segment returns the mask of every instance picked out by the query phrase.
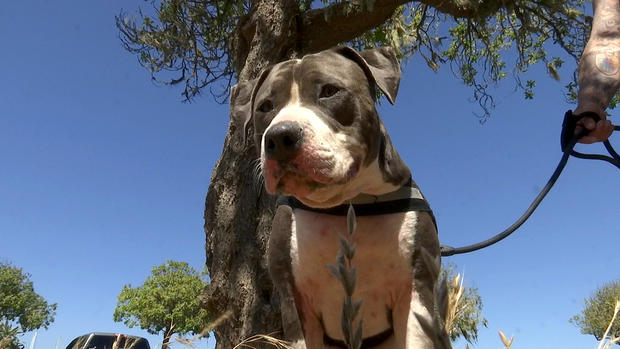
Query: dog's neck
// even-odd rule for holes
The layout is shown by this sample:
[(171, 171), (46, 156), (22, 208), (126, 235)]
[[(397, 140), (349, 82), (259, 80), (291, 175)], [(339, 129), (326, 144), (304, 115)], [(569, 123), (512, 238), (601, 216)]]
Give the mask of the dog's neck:
[(286, 196), (280, 196), (276, 204), (289, 206), (294, 209), (298, 209), (320, 213), (333, 215), (346, 216), (350, 205), (352, 205), (357, 216), (368, 216), (416, 211), (423, 211), (432, 214), (430, 206), (420, 191), (412, 180), (406, 183), (406, 184), (394, 191), (380, 195), (360, 194), (354, 198), (338, 206), (327, 208), (315, 208), (305, 205), (294, 197)]
[(366, 195), (376, 197), (391, 193), (396, 191), (411, 180), (409, 169), (405, 167), (407, 176), (402, 178), (399, 183), (394, 183), (387, 181), (377, 159), (376, 159), (369, 165), (362, 169), (355, 178), (346, 183), (334, 185), (330, 186), (328, 190), (317, 190), (304, 198), (296, 198), (306, 206), (322, 209), (333, 207), (345, 204), (358, 197)]
[(415, 185), (415, 184), (411, 178), (409, 181), (399, 188), (389, 192), (376, 195), (366, 193), (362, 193), (342, 204), (354, 204), (352, 205), (365, 204), (378, 203), (397, 200), (403, 199), (414, 198), (423, 198), (423, 197), (420, 191)]

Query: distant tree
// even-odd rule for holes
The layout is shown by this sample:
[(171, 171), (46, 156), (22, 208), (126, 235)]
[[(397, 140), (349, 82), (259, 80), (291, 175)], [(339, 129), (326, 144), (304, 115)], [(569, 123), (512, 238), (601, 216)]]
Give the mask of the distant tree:
[[(599, 341), (603, 340), (604, 334), (614, 314), (616, 302), (620, 300), (620, 279), (611, 282), (597, 289), (591, 297), (585, 300), (585, 306), (580, 315), (573, 316), (569, 321), (580, 328), (582, 334), (591, 334)], [(612, 326), (609, 332), (610, 337), (620, 337), (620, 321), (616, 321)], [(620, 341), (615, 343), (620, 345)]]
[(467, 287), (463, 285), (463, 280), (461, 274), (455, 274), (456, 265), (452, 262), (442, 266), (441, 275), (441, 279), (447, 280), (448, 296), (448, 309), (446, 319), (446, 330), (453, 342), (462, 337), (467, 341), (472, 344), (477, 341), (478, 335), (478, 329), (480, 325), (487, 327), (487, 319), (482, 316), (482, 311), (483, 305), (481, 296), (478, 293), (478, 289), (474, 287)]
[(129, 285), (124, 285), (122, 290), (118, 297), (118, 303), (113, 315), (114, 321), (123, 323), (129, 327), (139, 326), (152, 334), (163, 334), (162, 348), (168, 347), (169, 341), (174, 334), (200, 334), (209, 322), (208, 312), (200, 307), (199, 296), (207, 284), (202, 275), (186, 263), (169, 260), (162, 265), (154, 267), (151, 274), (140, 287), (133, 288)]
[(20, 342), (18, 336), (24, 333), (42, 328), (47, 329), (54, 320), (55, 312), (57, 304), (48, 304), (46, 300), (34, 291), (34, 287), (29, 274), (23, 272), (22, 269), (0, 261), (0, 349), (19, 349), (24, 347)]

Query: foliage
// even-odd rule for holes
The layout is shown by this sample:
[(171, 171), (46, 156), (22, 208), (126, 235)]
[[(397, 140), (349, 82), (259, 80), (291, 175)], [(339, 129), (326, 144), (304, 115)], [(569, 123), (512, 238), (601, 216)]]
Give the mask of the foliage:
[(123, 323), (129, 327), (139, 326), (152, 334), (163, 332), (165, 344), (173, 334), (200, 334), (202, 330), (209, 322), (209, 317), (206, 311), (200, 307), (199, 295), (207, 285), (202, 276), (185, 262), (168, 261), (161, 265), (154, 267), (151, 274), (140, 287), (133, 288), (129, 285), (124, 285), (122, 290), (118, 297), (118, 303), (113, 315), (114, 321)]
[[(577, 63), (587, 39), (589, 28), (589, 19), (584, 13), (583, 0), (561, 1), (512, 1), (509, 5), (498, 7), (495, 11), (479, 16), (454, 17), (444, 14), (423, 2), (409, 4), (396, 11), (393, 17), (382, 26), (363, 35), (357, 41), (359, 47), (390, 45), (396, 47), (405, 59), (418, 53), (432, 70), (436, 71), (444, 64), (448, 64), (456, 76), (473, 89), (474, 98), (478, 101), (486, 118), (495, 104), (489, 88), (509, 76), (513, 76), (518, 87), (523, 90), (526, 100), (534, 97), (535, 80), (522, 81), (521, 76), (537, 63), (544, 64), (550, 77), (560, 81), (559, 70), (565, 62), (560, 56), (548, 54), (550, 43), (558, 44), (568, 56)], [(567, 86), (567, 96), (576, 101), (576, 74)]]
[(482, 307), (483, 309), (482, 299), (478, 293), (477, 287), (464, 287), (462, 281), (460, 274), (453, 274), (456, 267), (452, 262), (442, 267), (440, 279), (451, 280), (447, 284), (451, 311), (448, 311), (448, 318), (446, 322), (447, 331), (452, 341), (456, 341), (460, 336), (470, 343), (476, 342), (478, 337), (478, 327), (481, 325), (487, 327), (487, 319), (482, 316)]
[(46, 300), (34, 291), (34, 287), (29, 274), (24, 273), (22, 269), (9, 264), (0, 262), (0, 321), (0, 339), (6, 348), (18, 348), (22, 347), (18, 340), (18, 336), (26, 332), (32, 331), (41, 328), (47, 329), (54, 320), (55, 312), (57, 304), (48, 304)]
[(0, 349), (23, 349), (24, 345), (20, 342), (18, 336), (19, 336), (19, 332), (17, 327), (13, 327), (7, 322), (3, 322), (5, 323), (0, 323)]
[[(533, 65), (543, 63), (552, 78), (559, 80), (559, 69), (565, 62), (560, 56), (548, 54), (552, 44), (561, 47), (567, 56), (577, 61), (587, 39), (591, 19), (585, 13), (584, 0), (513, 0), (509, 1), (459, 0), (440, 2), (429, 0), (410, 2), (403, 0), (391, 16), (381, 25), (350, 38), (350, 44), (358, 48), (393, 45), (404, 59), (419, 54), (434, 71), (447, 64), (465, 84), (472, 87), (474, 96), (487, 116), (494, 103), (488, 89), (511, 74), (514, 78), (517, 86), (523, 90), (526, 98), (533, 98), (535, 83), (531, 80), (521, 82), (521, 76)], [(251, 30), (247, 24), (251, 20), (253, 2), (239, 0), (233, 1), (203, 0), (150, 0), (155, 13), (148, 15), (139, 10), (139, 23), (124, 11), (115, 19), (126, 49), (136, 54), (141, 64), (151, 71), (153, 79), (170, 84), (185, 83), (184, 96), (188, 101), (207, 86), (220, 81), (222, 89), (211, 94), (220, 99), (225, 96), (226, 89), (243, 66), (243, 55), (239, 55), (240, 42), (251, 39)], [(363, 21), (365, 14), (387, 2), (378, 0), (353, 1), (345, 0), (324, 0), (317, 2), (298, 1), (300, 16), (312, 10), (323, 10), (328, 22), (339, 11)], [(567, 86), (567, 97), (574, 99), (576, 86), (574, 78)]]
[[(592, 334), (598, 341), (603, 340), (605, 331), (614, 313), (616, 303), (620, 298), (620, 280), (615, 280), (597, 289), (592, 296), (585, 300), (583, 309), (580, 315), (576, 315), (571, 318), (570, 322), (578, 326), (583, 334)], [(611, 337), (620, 337), (620, 322), (616, 321), (612, 326), (609, 333)]]
[(136, 23), (136, 18), (123, 12), (116, 18), (116, 24), (121, 32), (121, 39), (126, 50), (137, 54), (140, 64), (151, 72), (153, 80), (173, 85), (185, 82), (184, 96), (187, 100), (199, 94), (202, 89), (215, 82), (223, 81), (226, 87), (230, 85), (234, 70), (229, 50), (233, 45), (230, 33), (234, 31), (240, 17), (250, 9), (243, 0), (231, 1), (151, 0), (155, 15), (148, 15), (139, 9), (140, 24)]

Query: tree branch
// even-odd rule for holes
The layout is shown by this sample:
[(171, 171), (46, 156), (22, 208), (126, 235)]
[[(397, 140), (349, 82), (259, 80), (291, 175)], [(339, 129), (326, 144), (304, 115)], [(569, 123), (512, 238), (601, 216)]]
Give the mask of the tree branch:
[(300, 31), (301, 43), (301, 47), (304, 54), (324, 50), (343, 42), (349, 42), (363, 33), (384, 23), (393, 13), (397, 7), (408, 2), (407, 0), (388, 0), (380, 1), (375, 1), (374, 8), (370, 9), (353, 7), (350, 2), (340, 2), (323, 8), (307, 11), (302, 14)]
[[(322, 8), (307, 11), (301, 14), (300, 30), (302, 53), (311, 53), (327, 49), (340, 43), (351, 41), (365, 32), (379, 26), (389, 19), (397, 8), (413, 1), (407, 0), (375, 0), (371, 9), (354, 5), (352, 1), (344, 1)], [(486, 18), (502, 8), (513, 5), (516, 0), (493, 0), (473, 1), (465, 0), (457, 1), (435, 0), (422, 0), (418, 2), (434, 8), (439, 12), (459, 18)]]

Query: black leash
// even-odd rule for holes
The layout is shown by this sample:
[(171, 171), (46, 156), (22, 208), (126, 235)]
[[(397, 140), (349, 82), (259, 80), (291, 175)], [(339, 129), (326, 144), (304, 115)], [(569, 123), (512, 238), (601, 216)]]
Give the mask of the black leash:
[[(565, 167), (570, 156), (574, 156), (578, 158), (600, 160), (606, 161), (620, 169), (620, 156), (611, 145), (608, 140), (603, 143), (610, 156), (598, 154), (585, 154), (578, 152), (573, 149), (579, 139), (588, 133), (585, 129), (579, 134), (575, 135), (574, 132), (578, 121), (584, 117), (590, 117), (597, 121), (601, 119), (596, 113), (584, 113), (574, 116), (570, 110), (565, 115), (562, 129), (561, 140), (561, 146), (563, 153), (562, 157), (552, 175), (545, 186), (520, 218), (504, 231), (491, 238), (481, 242), (467, 246), (457, 248), (443, 245), (441, 247), (441, 256), (451, 256), (457, 254), (462, 254), (472, 252), (492, 245), (506, 238), (516, 230), (529, 218), (553, 186)], [(614, 131), (620, 131), (620, 126), (614, 126)]]

